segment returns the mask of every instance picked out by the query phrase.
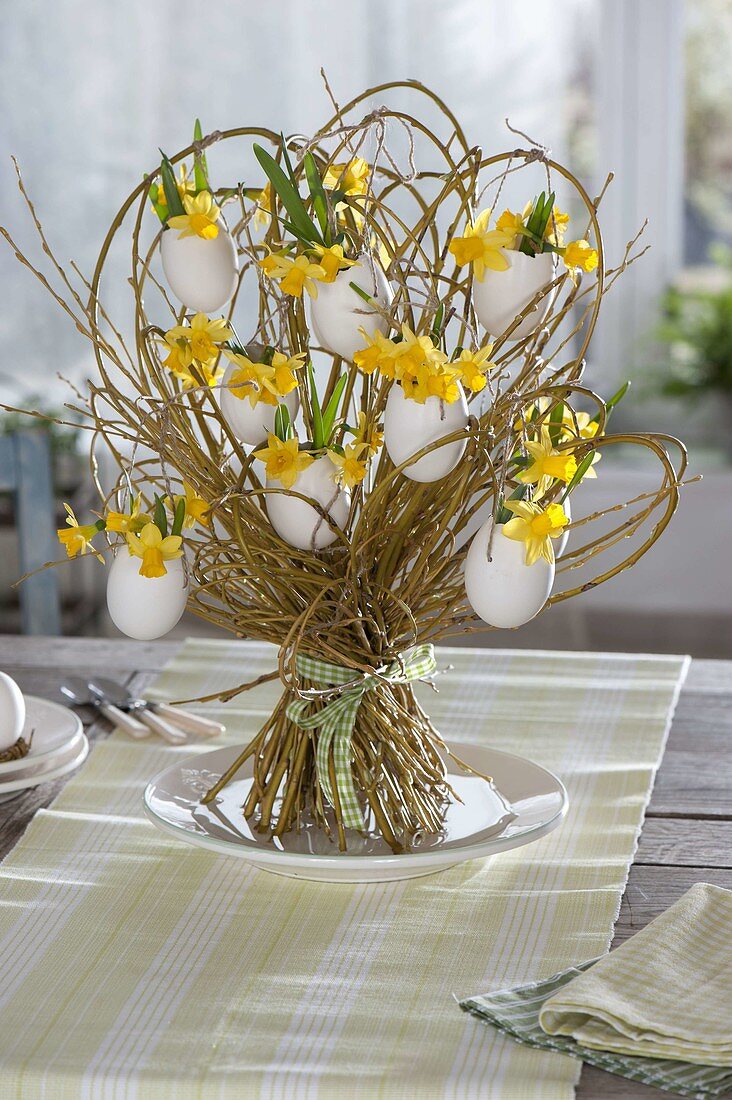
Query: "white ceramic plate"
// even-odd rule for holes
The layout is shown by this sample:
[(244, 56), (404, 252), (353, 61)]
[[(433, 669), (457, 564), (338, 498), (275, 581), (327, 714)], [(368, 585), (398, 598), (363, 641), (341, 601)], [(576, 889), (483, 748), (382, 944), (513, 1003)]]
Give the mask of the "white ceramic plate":
[(454, 744), (454, 752), (470, 766), (494, 778), (493, 786), (478, 777), (463, 774), (448, 764), (449, 780), (464, 802), (450, 805), (442, 834), (426, 838), (409, 853), (394, 855), (381, 838), (347, 830), (348, 852), (342, 855), (320, 829), (305, 825), (301, 831), (278, 839), (252, 831), (241, 810), (251, 783), (251, 767), (248, 763), (209, 807), (199, 800), (241, 752), (241, 746), (230, 746), (177, 762), (150, 781), (143, 796), (146, 814), (159, 829), (180, 840), (226, 855), (236, 856), (269, 871), (288, 876), (334, 882), (361, 882), (411, 878), (432, 873), (467, 860), (484, 857), (530, 843), (559, 826), (568, 806), (567, 794), (560, 780), (541, 766), (509, 753), (468, 744)]
[(22, 791), (56, 779), (74, 770), (82, 764), (88, 755), (89, 745), (86, 735), (82, 732), (69, 748), (62, 754), (43, 765), (29, 769), (27, 773), (18, 773), (13, 777), (0, 784), (0, 803), (8, 801)]
[(29, 695), (25, 695), (26, 719), (22, 734), (26, 741), (33, 735), (30, 751), (25, 757), (0, 764), (0, 784), (12, 773), (25, 770), (31, 764), (46, 763), (50, 760), (65, 753), (72, 742), (78, 741), (83, 729), (81, 721), (76, 713), (66, 707), (46, 699)]

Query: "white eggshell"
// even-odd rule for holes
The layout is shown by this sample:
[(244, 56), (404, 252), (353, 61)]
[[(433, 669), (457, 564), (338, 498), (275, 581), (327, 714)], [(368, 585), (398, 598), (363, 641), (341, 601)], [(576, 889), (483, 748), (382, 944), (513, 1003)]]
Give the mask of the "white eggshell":
[[(266, 495), (266, 505), (269, 518), (275, 530), (284, 541), (299, 549), (312, 549), (314, 536), (314, 549), (324, 549), (339, 537), (313, 506), (298, 498), (281, 492)], [(350, 508), (350, 492), (346, 489), (339, 489), (334, 480), (336, 467), (326, 455), (312, 462), (307, 469), (300, 473), (293, 487), (293, 491), (313, 499), (329, 514), (336, 525), (343, 529), (347, 521)], [(267, 480), (267, 488), (282, 489), (281, 483)]]
[[(491, 336), (498, 337), (507, 329), (541, 289), (554, 279), (555, 261), (553, 253), (544, 253), (532, 258), (519, 251), (500, 249), (510, 265), (505, 271), (486, 269), (482, 283), (476, 277), (473, 281), (473, 304), (479, 321)], [(523, 339), (542, 324), (554, 296), (553, 292), (543, 298), (536, 309), (525, 318), (511, 334), (510, 340), (515, 341)]]
[[(274, 428), (276, 407), (260, 401), (253, 409), (247, 397), (239, 399), (227, 386), (230, 379), (237, 368), (235, 364), (231, 364), (226, 371), (222, 381), (223, 388), (219, 392), (222, 412), (235, 437), (243, 443), (252, 446), (261, 443)], [(299, 411), (299, 394), (296, 388), (279, 401), (287, 406), (293, 421)]]
[(209, 240), (196, 236), (180, 237), (177, 230), (169, 228), (162, 233), (160, 248), (163, 270), (170, 289), (176, 298), (189, 310), (210, 315), (222, 309), (230, 301), (236, 290), (239, 266), (238, 258), (234, 242), (223, 221), (219, 220), (219, 232), (216, 238)]
[(4, 751), (14, 745), (23, 732), (26, 714), (25, 700), (19, 686), (8, 674), (0, 672), (0, 752)]
[(491, 626), (503, 628), (515, 628), (529, 621), (542, 609), (550, 595), (556, 567), (542, 558), (530, 566), (525, 565), (525, 543), (505, 537), (499, 524), (493, 539), (490, 562), (487, 557), (487, 549), (493, 520), (489, 520), (476, 532), (466, 557), (464, 579), (468, 601), (478, 616)]
[[(565, 526), (559, 540), (554, 541), (554, 548), (555, 558), (557, 559), (561, 556), (565, 549), (569, 538), (569, 530)], [(571, 513), (570, 498), (567, 498), (562, 505), (564, 512), (571, 524)]]
[(163, 577), (149, 578), (141, 576), (139, 572), (142, 561), (139, 557), (133, 556), (122, 545), (117, 551), (108, 573), (107, 584), (107, 606), (113, 622), (122, 633), (135, 640), (152, 640), (163, 636), (177, 624), (186, 606), (188, 589), (185, 583), (181, 558), (164, 562), (167, 572)]
[(340, 271), (332, 283), (317, 283), (318, 296), (310, 302), (312, 326), (318, 345), (350, 362), (356, 352), (366, 345), (359, 328), (363, 327), (371, 336), (377, 330), (386, 335), (388, 326), (385, 320), (351, 288), (350, 283), (354, 283), (387, 309), (392, 300), (392, 290), (378, 262), (373, 267), (369, 258), (361, 256), (360, 265)]
[[(395, 383), (390, 389), (384, 414), (384, 444), (393, 463), (398, 466), (425, 447), (467, 426), (469, 413), (466, 398), (461, 385), (459, 399), (452, 403), (441, 402), (438, 397), (429, 397), (423, 405), (406, 398), (402, 387)], [(440, 480), (454, 469), (462, 457), (466, 447), (466, 441), (457, 440), (436, 449), (402, 471), (404, 475), (414, 481), (425, 483)]]

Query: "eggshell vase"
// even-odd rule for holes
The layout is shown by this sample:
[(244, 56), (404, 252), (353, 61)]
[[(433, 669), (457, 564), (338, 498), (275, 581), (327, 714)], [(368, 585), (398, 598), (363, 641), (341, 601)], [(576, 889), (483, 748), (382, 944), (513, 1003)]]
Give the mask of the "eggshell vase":
[(550, 595), (556, 568), (542, 557), (529, 567), (525, 563), (525, 542), (510, 539), (503, 534), (502, 525), (496, 527), (491, 550), (491, 561), (487, 557), (488, 544), (493, 523), (489, 519), (477, 532), (469, 548), (465, 563), (464, 580), (468, 601), (478, 616), (491, 626), (502, 628), (514, 628), (526, 623), (540, 612)]
[(0, 752), (4, 752), (17, 742), (23, 731), (26, 715), (26, 709), (24, 697), (17, 683), (6, 673), (0, 671)]
[(362, 326), (371, 336), (377, 330), (386, 335), (388, 326), (382, 316), (354, 291), (350, 284), (355, 284), (387, 309), (392, 302), (392, 290), (379, 264), (372, 265), (369, 259), (361, 256), (360, 265), (340, 271), (332, 283), (317, 283), (318, 295), (310, 303), (312, 328), (318, 344), (328, 351), (340, 356), (345, 360), (352, 361), (354, 353), (365, 347), (365, 340), (359, 330)]
[(209, 240), (198, 236), (180, 237), (177, 230), (170, 228), (163, 231), (160, 244), (160, 250), (163, 269), (168, 285), (174, 296), (189, 310), (210, 315), (222, 310), (233, 297), (237, 285), (239, 266), (238, 258), (234, 242), (223, 221), (218, 220), (219, 232), (217, 237)]
[[(272, 526), (281, 538), (294, 547), (305, 550), (326, 548), (337, 539), (338, 535), (312, 505), (283, 491), (266, 495), (266, 508)], [(350, 507), (350, 494), (348, 490), (338, 488), (334, 480), (336, 467), (327, 456), (322, 456), (300, 473), (291, 491), (313, 499), (324, 509), (338, 527), (343, 529), (348, 519)], [(282, 489), (281, 482), (267, 480), (267, 488)]]
[[(489, 334), (495, 338), (503, 334), (542, 288), (555, 278), (555, 256), (550, 252), (531, 257), (515, 250), (500, 249), (509, 264), (504, 271), (486, 270), (482, 282), (475, 278), (473, 282), (473, 303), (478, 319)], [(524, 339), (543, 323), (554, 296), (553, 291), (542, 299), (536, 309), (529, 314), (511, 334), (509, 340), (514, 341)]]
[[(461, 385), (459, 400), (449, 404), (431, 396), (422, 404), (406, 398), (401, 385), (394, 383), (389, 391), (384, 416), (384, 444), (393, 463), (398, 466), (427, 446), (467, 426), (469, 413), (466, 398)], [(456, 467), (465, 452), (466, 441), (458, 440), (435, 449), (404, 469), (402, 473), (411, 480), (423, 483), (432, 482), (442, 479)]]
[[(254, 446), (264, 441), (269, 433), (274, 431), (276, 407), (261, 401), (253, 408), (247, 396), (241, 399), (226, 387), (237, 368), (235, 364), (231, 364), (225, 372), (222, 383), (223, 388), (218, 392), (222, 412), (235, 437), (244, 444)], [(292, 421), (296, 418), (299, 408), (299, 398), (297, 388), (279, 400), (288, 407)]]
[(156, 578), (148, 578), (140, 575), (141, 558), (130, 555), (126, 547), (120, 546), (117, 551), (108, 573), (107, 586), (107, 605), (111, 619), (122, 633), (135, 640), (152, 640), (167, 634), (180, 620), (186, 605), (188, 589), (184, 582), (183, 568), (181, 559), (165, 561), (166, 575)]

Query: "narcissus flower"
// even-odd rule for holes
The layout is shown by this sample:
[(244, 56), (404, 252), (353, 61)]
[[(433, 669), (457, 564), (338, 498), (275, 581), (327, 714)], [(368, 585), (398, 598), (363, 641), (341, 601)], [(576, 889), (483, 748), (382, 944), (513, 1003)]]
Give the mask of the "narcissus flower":
[(528, 202), (521, 214), (513, 212), (507, 209), (501, 214), (496, 223), (496, 229), (502, 231), (511, 236), (511, 243), (506, 245), (507, 249), (516, 247), (517, 238), (525, 227), (526, 220), (531, 213), (532, 207), (532, 203)]
[(588, 241), (581, 239), (570, 243), (564, 248), (563, 255), (564, 263), (571, 272), (578, 268), (586, 272), (591, 272), (597, 267), (599, 258), (597, 250), (591, 247)]
[[(195, 187), (194, 182), (188, 179), (188, 167), (184, 164), (179, 164), (179, 176), (175, 183), (182, 202), (187, 194), (195, 194)], [(168, 204), (163, 185), (161, 184), (153, 184), (151, 188), (151, 198), (153, 201), (153, 209), (158, 212), (157, 208), (161, 208), (160, 212), (163, 216), (167, 215)]]
[(68, 503), (64, 503), (64, 507), (67, 514), (66, 522), (68, 526), (57, 530), (57, 537), (66, 551), (68, 558), (74, 558), (78, 555), (83, 555), (90, 551), (103, 563), (103, 557), (93, 546), (91, 541), (95, 535), (105, 528), (105, 522), (101, 520), (89, 525), (79, 525), (73, 510)]
[(312, 249), (317, 255), (317, 263), (323, 268), (325, 275), (321, 282), (332, 283), (340, 270), (355, 266), (360, 266), (359, 261), (347, 259), (344, 255), (342, 246), (337, 244), (327, 248), (323, 245), (315, 244)]
[(268, 226), (271, 220), (272, 200), (271, 183), (268, 181), (256, 199), (256, 208), (253, 219), (256, 225), (264, 227)]
[(286, 490), (292, 488), (299, 474), (310, 466), (314, 460), (313, 456), (304, 451), (299, 451), (299, 443), (296, 436), (284, 442), (271, 432), (268, 436), (268, 446), (253, 453), (254, 457), (265, 463), (267, 479), (279, 481)]
[(183, 203), (186, 213), (172, 217), (168, 219), (168, 226), (179, 231), (179, 238), (197, 236), (204, 239), (215, 239), (220, 231), (217, 222), (220, 212), (209, 191), (202, 191), (195, 195), (183, 195)]
[[(270, 278), (277, 279), (283, 292), (297, 298), (301, 298), (304, 289), (312, 299), (317, 298), (317, 280), (326, 282), (326, 272), (322, 266), (314, 263), (306, 256), (300, 255), (293, 259), (284, 255), (276, 257), (276, 261), (266, 273)], [(267, 257), (259, 264), (264, 268), (265, 263), (271, 257)]]
[(577, 470), (577, 463), (572, 451), (555, 449), (551, 439), (550, 432), (546, 426), (542, 426), (540, 441), (526, 441), (526, 449), (533, 462), (519, 474), (519, 480), (525, 484), (537, 484), (537, 494), (542, 496), (551, 486), (554, 481), (569, 483)]
[(370, 167), (367, 161), (357, 155), (346, 164), (342, 163), (329, 166), (323, 180), (323, 184), (326, 189), (333, 190), (337, 189), (348, 195), (361, 195), (366, 193), (370, 171)]
[(458, 400), (460, 395), (457, 373), (450, 367), (425, 363), (412, 375), (406, 375), (401, 379), (405, 397), (423, 405), (429, 397), (436, 397), (450, 405)]
[[(171, 347), (180, 346), (180, 341), (186, 342), (190, 350), (191, 357), (201, 363), (207, 364), (216, 359), (220, 345), (233, 337), (233, 331), (228, 326), (223, 318), (210, 319), (202, 312), (195, 314), (189, 325), (179, 325), (168, 331), (165, 336), (166, 344)], [(190, 359), (181, 365), (190, 366)]]
[(486, 373), (495, 365), (489, 358), (493, 349), (493, 344), (489, 343), (475, 352), (464, 348), (459, 357), (451, 363), (452, 367), (460, 372), (460, 380), (474, 393), (480, 392), (486, 385)]
[(569, 214), (561, 212), (555, 205), (546, 226), (544, 236), (544, 240), (550, 244), (561, 247), (564, 242), (564, 237), (570, 218)]
[(598, 421), (590, 419), (590, 413), (582, 411), (576, 413), (565, 404), (563, 410), (562, 426), (564, 438), (574, 438), (589, 439), (594, 438), (597, 433), (599, 426)]
[(109, 511), (106, 516), (106, 529), (118, 533), (126, 533), (129, 531), (138, 531), (149, 522), (149, 518), (140, 512), (142, 500), (141, 494), (135, 498), (130, 514), (126, 514), (114, 511)]
[(397, 345), (377, 330), (373, 334), (369, 334), (364, 327), (360, 327), (359, 331), (365, 342), (366, 347), (356, 352), (353, 359), (356, 366), (365, 374), (371, 375), (377, 368), (385, 377), (394, 379), (395, 375), (395, 360)]
[(150, 578), (157, 578), (165, 575), (167, 571), (163, 562), (176, 559), (182, 557), (182, 537), (173, 535), (163, 538), (161, 531), (155, 523), (147, 523), (137, 535), (131, 532), (127, 532), (127, 542), (130, 554), (142, 558), (142, 564), (139, 571), (140, 576)]
[(367, 460), (361, 457), (366, 448), (366, 444), (357, 442), (346, 445), (343, 455), (333, 450), (328, 450), (328, 457), (336, 467), (335, 481), (346, 486), (350, 489), (363, 480), (367, 471)]
[(380, 449), (383, 443), (384, 433), (375, 426), (369, 427), (366, 415), (362, 410), (358, 414), (358, 425), (355, 440), (356, 444), (365, 444), (369, 456), (374, 456)]
[(563, 528), (568, 524), (569, 520), (560, 504), (554, 503), (544, 507), (538, 504), (517, 500), (506, 500), (505, 507), (514, 513), (514, 518), (501, 526), (502, 535), (516, 541), (523, 541), (525, 545), (525, 563), (528, 567), (533, 564), (541, 557), (551, 564), (555, 561), (552, 540), (561, 537)]
[(274, 406), (297, 386), (297, 378), (294, 372), (304, 366), (305, 352), (289, 357), (282, 352), (274, 351), (270, 364), (252, 361), (243, 354), (226, 351), (226, 357), (238, 367), (230, 376), (227, 386), (238, 399), (248, 398), (252, 409), (260, 402)]
[(198, 496), (193, 486), (184, 480), (183, 483), (185, 506), (185, 513), (183, 523), (183, 529), (188, 529), (194, 527), (196, 523), (206, 526), (210, 526), (210, 521), (209, 505), (206, 500)]
[(509, 262), (499, 249), (510, 248), (515, 238), (515, 233), (500, 229), (488, 230), (489, 209), (482, 212), (473, 224), (467, 223), (463, 237), (454, 237), (449, 246), (449, 251), (454, 256), (458, 266), (472, 264), (475, 278), (482, 283), (486, 269), (501, 271), (508, 269)]

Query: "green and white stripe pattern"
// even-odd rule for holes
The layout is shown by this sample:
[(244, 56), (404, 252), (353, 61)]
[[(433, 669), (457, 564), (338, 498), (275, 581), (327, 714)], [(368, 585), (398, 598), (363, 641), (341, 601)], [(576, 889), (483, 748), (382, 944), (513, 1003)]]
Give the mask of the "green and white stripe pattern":
[[(191, 780), (205, 790), (212, 780), (204, 762), (210, 740), (177, 747), (115, 735), (97, 746), (49, 810), (39, 812), (0, 869), (0, 1013), (0, 1097), (27, 1100), (318, 1100), (438, 1100), (571, 1100), (581, 1064), (575, 1059), (518, 1044), (457, 1010), (454, 995), (524, 983), (606, 951), (685, 662), (675, 657), (453, 649), (438, 649), (438, 662), (454, 665), (436, 693), (418, 682), (414, 690), (443, 736), (521, 754), (559, 773), (569, 790), (570, 809), (560, 829), (527, 847), (412, 881), (353, 885), (285, 879), (177, 842), (160, 834), (143, 816), (142, 793), (149, 778), (176, 760), (190, 759)], [(160, 700), (217, 692), (277, 667), (273, 647), (225, 640), (188, 641), (148, 694)], [(281, 684), (273, 681), (229, 702), (199, 708), (228, 725), (223, 743), (241, 745), (253, 738), (281, 696)]]
[(470, 998), (460, 1001), (460, 1007), (518, 1042), (538, 1049), (566, 1054), (617, 1075), (687, 1097), (700, 1098), (724, 1096), (732, 1087), (732, 1068), (699, 1065), (677, 1060), (620, 1055), (583, 1046), (572, 1037), (546, 1034), (539, 1021), (541, 1011), (546, 1001), (599, 961), (595, 959), (578, 966), (569, 968), (543, 981)]
[(365, 693), (376, 688), (385, 681), (392, 684), (404, 684), (427, 677), (435, 671), (436, 665), (433, 645), (423, 644), (412, 648), (371, 675), (354, 673), (354, 669), (306, 656), (296, 657), (296, 670), (299, 676), (318, 684), (343, 688), (337, 695), (310, 715), (311, 701), (307, 699), (293, 701), (287, 708), (287, 717), (304, 729), (320, 729), (316, 753), (318, 780), (328, 802), (332, 805), (334, 800), (329, 771), (329, 758), (332, 744), (336, 784), (342, 817), (345, 827), (360, 829), (364, 827), (364, 819), (352, 779), (352, 738), (361, 701)]

